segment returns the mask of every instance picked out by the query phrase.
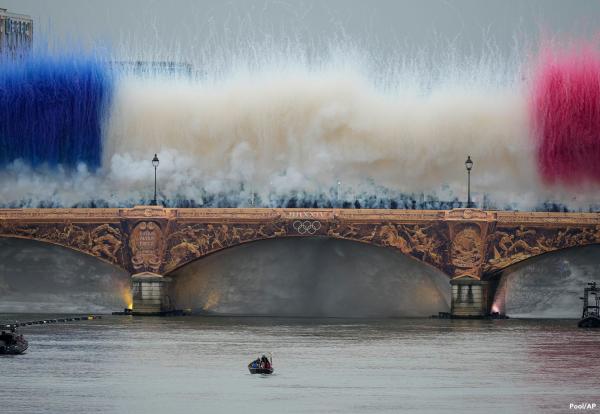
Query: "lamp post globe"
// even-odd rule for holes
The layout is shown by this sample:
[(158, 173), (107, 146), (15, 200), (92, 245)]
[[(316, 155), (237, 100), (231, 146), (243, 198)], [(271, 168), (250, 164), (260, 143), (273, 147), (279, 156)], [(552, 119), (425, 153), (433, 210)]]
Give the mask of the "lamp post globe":
[(154, 197), (151, 203), (151, 205), (156, 206), (157, 204), (157, 168), (159, 164), (159, 160), (156, 153), (155, 153), (154, 157), (152, 160), (152, 164), (154, 168), (155, 172), (154, 183)]
[(471, 159), (470, 155), (468, 155), (467, 160), (466, 159), (465, 164), (467, 171), (470, 171), (472, 169), (473, 165), (473, 161)]
[(471, 204), (470, 181), (470, 173), (474, 163), (471, 159), (470, 154), (469, 156), (468, 154), (466, 162), (465, 160), (465, 166), (467, 171), (468, 179), (468, 193), (467, 208), (471, 208)]

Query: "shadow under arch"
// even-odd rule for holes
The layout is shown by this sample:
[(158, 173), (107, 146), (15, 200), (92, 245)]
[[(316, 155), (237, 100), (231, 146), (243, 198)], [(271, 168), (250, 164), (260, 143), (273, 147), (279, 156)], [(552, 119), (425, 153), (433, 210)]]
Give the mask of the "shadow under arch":
[(119, 261), (112, 260), (107, 257), (101, 254), (95, 254), (90, 251), (83, 250), (76, 247), (72, 246), (67, 243), (61, 243), (56, 241), (43, 238), (39, 238), (23, 236), (19, 235), (7, 234), (0, 234), (0, 240), (5, 239), (15, 239), (26, 240), (60, 247), (94, 258), (100, 261), (113, 266), (121, 270), (126, 271), (126, 270), (122, 263), (117, 262)]
[[(600, 249), (600, 243), (588, 243), (579, 245), (563, 247), (538, 254), (532, 255), (525, 257), (521, 260), (515, 261), (507, 266), (492, 272), (484, 273), (481, 280), (490, 281), (490, 282), (499, 277), (505, 272), (513, 270), (533, 262), (534, 263), (538, 260), (561, 253), (566, 253), (580, 249), (596, 246)], [(599, 257), (599, 263), (600, 261), (600, 255)]]
[(566, 247), (530, 257), (512, 264), (499, 271), (487, 274), (482, 279), (490, 283), (492, 302), (492, 311), (504, 312), (510, 316), (541, 317), (579, 317), (581, 310), (581, 302), (579, 298), (587, 282), (594, 280), (600, 281), (600, 274), (597, 269), (600, 265), (600, 243), (592, 243), (583, 245)]
[(307, 239), (338, 240), (350, 242), (388, 250), (396, 253), (434, 270), (443, 273), (450, 280), (451, 276), (446, 273), (442, 268), (442, 264), (437, 266), (426, 260), (427, 253), (409, 253), (402, 251), (402, 249), (396, 246), (382, 244), (353, 238), (316, 235), (291, 235), (288, 234), (280, 236), (260, 238), (245, 240), (210, 251), (204, 254), (181, 261), (176, 266), (169, 266), (169, 254), (167, 254), (167, 265), (164, 275), (169, 276), (177, 272), (181, 269), (197, 261), (202, 260), (213, 255), (221, 253), (226, 250), (232, 249), (249, 244), (253, 244), (270, 240), (281, 240), (294, 239), (298, 240)]
[(11, 237), (1, 236), (0, 241), (0, 312), (14, 313), (51, 312), (55, 313), (66, 312), (104, 312), (121, 309), (130, 299), (130, 277), (128, 272), (111, 262), (85, 252), (57, 243), (23, 237)]
[(238, 244), (196, 259), (168, 274), (173, 280), (170, 295), (178, 308), (212, 310), (220, 313), (288, 316), (385, 317), (392, 316), (426, 316), (450, 309), (450, 288), (448, 276), (440, 270), (400, 251), (354, 240), (326, 237), (279, 237)]

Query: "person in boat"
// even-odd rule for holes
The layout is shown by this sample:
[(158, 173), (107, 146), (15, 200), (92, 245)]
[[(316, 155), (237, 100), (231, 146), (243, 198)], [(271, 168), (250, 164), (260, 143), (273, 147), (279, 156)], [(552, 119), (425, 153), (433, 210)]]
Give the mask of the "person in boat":
[(257, 360), (252, 361), (251, 366), (253, 368), (259, 368), (261, 365), (261, 359), (259, 358), (255, 359)]
[(262, 355), (261, 360), (261, 368), (268, 369), (270, 369), (271, 364), (270, 363), (270, 362), (266, 356), (267, 355)]

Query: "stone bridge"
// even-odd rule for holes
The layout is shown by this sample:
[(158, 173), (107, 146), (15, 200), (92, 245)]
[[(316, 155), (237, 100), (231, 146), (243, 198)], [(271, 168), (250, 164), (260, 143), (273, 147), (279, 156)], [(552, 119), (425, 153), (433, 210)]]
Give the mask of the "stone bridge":
[(393, 249), (440, 270), (447, 275), (452, 286), (452, 313), (457, 316), (480, 316), (488, 313), (491, 293), (487, 280), (505, 268), (534, 256), (565, 248), (600, 243), (600, 213), (553, 213), (486, 211), (475, 209), (430, 210), (280, 209), (254, 208), (226, 209), (181, 209), (150, 206), (139, 206), (134, 208), (86, 209), (0, 209), (0, 236), (30, 239), (59, 245), (91, 255), (131, 272), (134, 298), (134, 313), (155, 313), (170, 307), (165, 299), (166, 283), (171, 272), (193, 261), (215, 252), (244, 243), (283, 237), (325, 237), (350, 240)]

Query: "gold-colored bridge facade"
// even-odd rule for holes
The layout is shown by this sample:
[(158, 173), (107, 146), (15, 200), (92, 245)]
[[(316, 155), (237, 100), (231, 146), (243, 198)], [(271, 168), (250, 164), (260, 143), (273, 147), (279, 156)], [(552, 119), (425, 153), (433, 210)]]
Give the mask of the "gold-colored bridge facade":
[(520, 261), (548, 252), (571, 247), (600, 243), (600, 213), (552, 213), (485, 211), (473, 209), (436, 210), (275, 209), (263, 208), (215, 209), (185, 209), (139, 206), (134, 208), (104, 209), (0, 209), (0, 236), (32, 239), (64, 246), (93, 256), (123, 268), (133, 274), (148, 272), (165, 275), (193, 261), (215, 252), (248, 242), (285, 237), (325, 237), (350, 240), (393, 249), (437, 268), (453, 279), (465, 278), (482, 279)]

